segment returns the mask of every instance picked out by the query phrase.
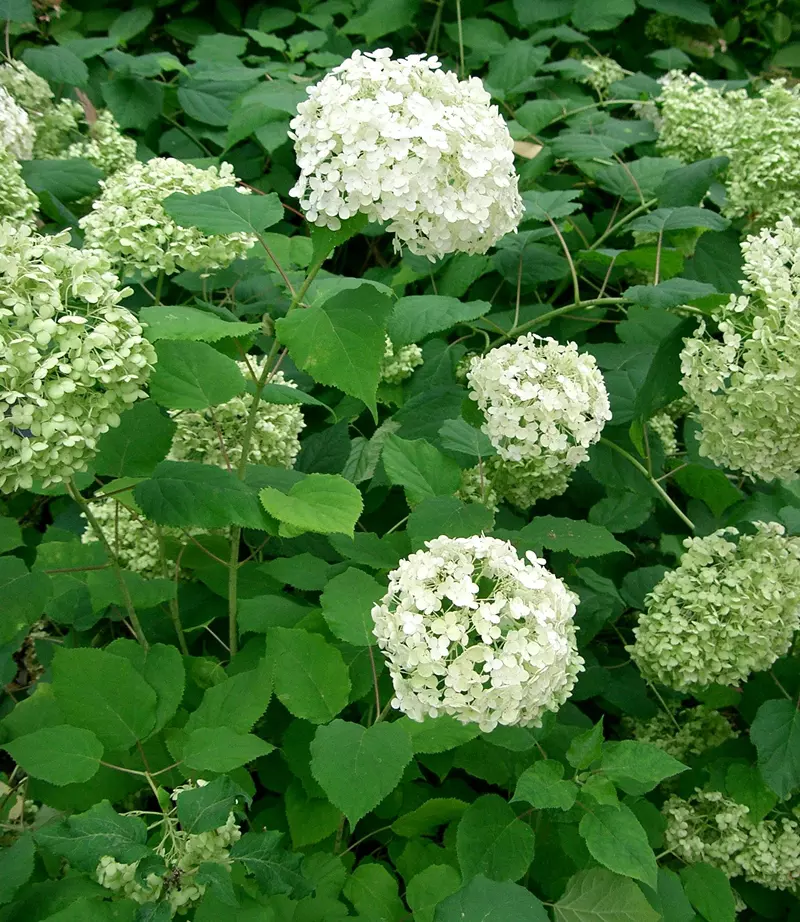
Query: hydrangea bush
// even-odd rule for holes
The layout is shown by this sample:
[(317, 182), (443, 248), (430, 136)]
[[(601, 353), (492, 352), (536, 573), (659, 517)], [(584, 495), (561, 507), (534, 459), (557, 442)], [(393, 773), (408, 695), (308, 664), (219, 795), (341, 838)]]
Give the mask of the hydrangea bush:
[(800, 515), (798, 416), (797, 31), (786, 4), (683, 0), (468, 3), (305, 2), (114, 6), (17, 0), (2, 6), (5, 51), (0, 80), (0, 922), (599, 922), (792, 922), (798, 914)]

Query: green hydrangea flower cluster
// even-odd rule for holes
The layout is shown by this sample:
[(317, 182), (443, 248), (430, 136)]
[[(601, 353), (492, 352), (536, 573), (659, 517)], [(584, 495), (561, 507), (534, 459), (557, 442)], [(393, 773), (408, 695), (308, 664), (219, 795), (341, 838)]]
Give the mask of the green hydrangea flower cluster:
[(722, 339), (712, 336), (703, 320), (692, 337), (687, 338), (681, 355), (684, 389), (696, 408), (693, 414), (702, 427), (698, 435), (701, 453), (720, 465), (766, 481), (795, 478), (800, 466), (800, 365), (800, 227), (784, 217), (773, 230), (766, 229), (742, 243), (744, 258), (743, 296), (734, 296), (714, 317)]
[(579, 61), (591, 72), (581, 79), (581, 83), (588, 84), (601, 98), (605, 95), (611, 84), (622, 79), (629, 73), (612, 58), (601, 55), (590, 57), (583, 57)]
[(721, 529), (708, 536), (685, 539), (680, 566), (666, 574), (644, 601), (646, 610), (634, 631), (636, 642), (628, 649), (643, 674), (675, 689), (686, 691), (713, 683), (732, 685), (744, 680), (752, 672), (768, 669), (774, 661), (787, 652), (800, 621), (800, 538), (786, 538), (781, 524), (758, 522), (755, 535), (740, 535), (735, 528)]
[(81, 158), (87, 160), (109, 175), (135, 162), (137, 148), (135, 140), (122, 134), (118, 124), (109, 111), (100, 112), (95, 122), (90, 125), (88, 137), (69, 146), (63, 154), (63, 158)]
[[(241, 460), (242, 442), (253, 398), (253, 394), (245, 393), (225, 403), (203, 411), (175, 411), (173, 415), (178, 427), (171, 446), (170, 459), (178, 461), (194, 461), (226, 467), (236, 468)], [(305, 425), (301, 409), (297, 404), (273, 404), (262, 401), (259, 408), (250, 446), (249, 459), (251, 463), (291, 469), (300, 450), (299, 435)], [(245, 377), (251, 378), (250, 365), (254, 369), (255, 378), (262, 372), (264, 359), (256, 363), (251, 359), (250, 364), (244, 362), (238, 363)], [(296, 388), (295, 384), (285, 378), (282, 372), (276, 371), (269, 382)]]
[(6, 219), (18, 224), (26, 224), (31, 226), (35, 225), (35, 216), (39, 205), (38, 198), (23, 180), (21, 167), (18, 161), (6, 151), (0, 151), (0, 220)]
[(727, 170), (727, 196), (723, 211), (730, 218), (746, 218), (762, 225), (774, 223), (786, 214), (800, 220), (800, 124), (800, 86), (789, 86), (784, 78), (768, 82), (757, 96), (749, 96), (746, 90), (727, 91), (712, 86), (699, 75), (672, 71), (662, 81), (665, 87), (657, 101), (661, 117), (659, 146), (664, 153), (687, 162), (710, 157), (725, 156), (731, 160)]
[(422, 350), (417, 344), (410, 344), (396, 348), (387, 335), (386, 340), (386, 346), (380, 369), (380, 381), (391, 384), (397, 384), (410, 377), (414, 370), (423, 363)]
[(462, 470), (461, 475), (461, 483), (457, 493), (458, 498), (467, 503), (474, 502), (480, 503), (492, 512), (496, 512), (499, 506), (500, 499), (492, 484), (490, 477), (488, 461), (484, 461), (482, 466), (480, 465)]
[(749, 816), (749, 808), (714, 791), (698, 791), (686, 800), (675, 796), (668, 799), (661, 810), (666, 820), (665, 839), (666, 847), (689, 864), (703, 862), (721, 870), (729, 877), (740, 877), (773, 890), (795, 890), (800, 878), (800, 823), (787, 816), (774, 816), (755, 823)]
[(701, 706), (679, 709), (671, 715), (660, 711), (655, 717), (645, 720), (628, 719), (626, 724), (636, 740), (654, 745), (678, 760), (682, 760), (691, 755), (699, 755), (738, 735), (729, 722), (720, 712)]
[(52, 104), (53, 98), (53, 93), (47, 81), (32, 71), (20, 61), (12, 60), (0, 66), (0, 84), (28, 114), (33, 119), (41, 117)]
[[(137, 274), (152, 276), (162, 272), (172, 274), (181, 269), (204, 273), (223, 268), (244, 255), (255, 244), (256, 236), (242, 232), (208, 235), (193, 227), (181, 227), (162, 208), (163, 199), (176, 192), (194, 194), (237, 185), (232, 166), (226, 163), (203, 170), (173, 158), (156, 158), (145, 163), (135, 162), (101, 183), (102, 195), (93, 204), (93, 211), (80, 220), (87, 245), (107, 251), (119, 273), (125, 277)], [(248, 190), (240, 189), (241, 194), (249, 194)]]
[(118, 303), (132, 292), (121, 288), (104, 254), (69, 247), (69, 231), (50, 237), (35, 235), (30, 228), (0, 221), (0, 488), (6, 491), (30, 487), (36, 479), (49, 486), (87, 468), (100, 435), (119, 423), (119, 414), (146, 393), (142, 390), (157, 356), (136, 317)]

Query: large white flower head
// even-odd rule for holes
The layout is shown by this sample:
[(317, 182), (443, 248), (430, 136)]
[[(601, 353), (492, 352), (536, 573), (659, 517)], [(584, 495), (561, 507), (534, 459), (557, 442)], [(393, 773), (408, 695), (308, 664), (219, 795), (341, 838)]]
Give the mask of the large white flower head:
[(21, 61), (12, 60), (0, 65), (0, 84), (28, 114), (32, 119), (40, 116), (52, 105), (53, 93), (47, 81), (33, 72)]
[[(246, 392), (220, 405), (204, 411), (176, 411), (172, 414), (178, 427), (173, 440), (169, 458), (178, 461), (194, 461), (226, 467), (236, 468), (241, 460), (242, 442), (254, 396)], [(276, 467), (291, 468), (300, 449), (299, 435), (305, 425), (301, 409), (297, 404), (273, 404), (262, 401), (259, 407), (250, 445), (248, 460), (252, 463)], [(263, 369), (264, 358), (259, 361), (251, 359), (249, 365), (244, 362), (237, 363), (246, 378), (258, 377)], [(296, 383), (286, 379), (281, 371), (276, 371), (269, 383), (296, 388)], [(249, 372), (252, 366), (254, 375)]]
[[(163, 200), (175, 192), (195, 194), (225, 187), (236, 187), (236, 178), (229, 164), (201, 169), (173, 158), (155, 158), (145, 163), (134, 162), (101, 183), (103, 194), (94, 202), (92, 212), (80, 220), (87, 245), (107, 252), (121, 275), (130, 276), (137, 272), (152, 276), (162, 271), (170, 275), (181, 269), (198, 272), (208, 272), (228, 266), (232, 261), (243, 256), (255, 242), (255, 236), (243, 232), (209, 235), (196, 228), (179, 226), (162, 207)], [(241, 194), (248, 194), (248, 190), (240, 189)]]
[(33, 226), (35, 222), (35, 215), (38, 210), (39, 204), (38, 198), (23, 180), (21, 165), (6, 151), (0, 151), (0, 219), (5, 219)]
[(69, 146), (63, 154), (64, 158), (77, 158), (87, 160), (109, 175), (136, 162), (136, 141), (122, 134), (118, 124), (110, 112), (105, 111), (98, 114), (97, 118), (89, 127), (88, 137)]
[(34, 139), (35, 131), (26, 112), (4, 88), (0, 87), (0, 150), (7, 152), (17, 159), (30, 159), (33, 152)]
[(393, 61), (389, 48), (366, 53), (356, 52), (308, 91), (308, 100), (300, 104), (290, 127), (301, 175), (292, 191), (311, 222), (337, 230), (341, 221), (363, 212), (373, 221), (387, 222), (398, 250), (405, 244), (413, 253), (434, 259), (453, 252), (483, 253), (501, 237), (517, 228), (523, 211), (514, 164), (513, 143), (505, 122), (478, 77), (460, 81), (453, 72), (443, 72), (437, 58), (418, 54)]
[(476, 723), (486, 732), (499, 725), (539, 726), (545, 710), (555, 711), (569, 696), (584, 662), (577, 652), (574, 620), (577, 597), (530, 552), (521, 560), (511, 543), (489, 537), (451, 538), (443, 536), (426, 542), (426, 548), (406, 557), (389, 576), (388, 592), (372, 610), (375, 637), (386, 657), (395, 692), (394, 706), (416, 721), (446, 713), (465, 723)]
[(756, 534), (740, 536), (736, 528), (725, 528), (705, 537), (689, 538), (684, 543), (686, 549), (677, 568), (668, 572), (645, 599), (645, 609), (634, 632), (636, 639), (629, 651), (643, 673), (671, 688), (687, 691), (714, 683), (733, 685), (745, 680), (751, 672), (766, 670), (789, 649), (795, 631), (800, 623), (800, 538), (785, 538), (783, 526), (775, 523), (756, 523)]
[(661, 811), (666, 819), (665, 842), (667, 848), (688, 864), (705, 863), (722, 871), (730, 878), (739, 876), (773, 890), (796, 890), (800, 876), (800, 824), (788, 816), (773, 815), (759, 821), (750, 818), (750, 809), (718, 792), (697, 789), (687, 800), (674, 796), (667, 800)]
[(599, 439), (603, 426), (611, 417), (607, 389), (593, 356), (579, 353), (575, 343), (562, 344), (527, 333), (512, 343), (501, 346), (471, 360), (467, 376), (471, 397), (484, 413), (486, 421), (483, 427), (498, 455), (492, 462), (490, 474), (494, 488), (504, 496), (508, 492), (501, 484), (503, 461), (512, 468), (511, 481), (525, 480), (525, 497), (535, 494), (538, 498), (555, 495), (566, 489), (569, 473), (588, 457), (587, 448)]
[(800, 227), (785, 217), (775, 228), (762, 230), (758, 235), (749, 237), (742, 245), (744, 256), (743, 296), (734, 296), (715, 316), (721, 339), (712, 335), (703, 320), (692, 337), (687, 338), (681, 355), (684, 389), (696, 407), (694, 415), (702, 427), (698, 435), (701, 453), (719, 465), (765, 480), (794, 478), (800, 468)]
[(69, 231), (48, 238), (33, 233), (30, 228), (0, 221), (0, 487), (6, 491), (30, 487), (36, 478), (46, 485), (62, 481), (88, 466), (100, 435), (119, 423), (119, 414), (140, 398), (156, 356), (136, 317), (119, 303), (132, 290), (121, 289), (105, 255), (68, 246)]

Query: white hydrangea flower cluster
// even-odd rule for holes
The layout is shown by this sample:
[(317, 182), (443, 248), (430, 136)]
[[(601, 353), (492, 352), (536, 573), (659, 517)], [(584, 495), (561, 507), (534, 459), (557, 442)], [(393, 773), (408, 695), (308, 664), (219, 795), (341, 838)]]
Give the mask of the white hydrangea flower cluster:
[(662, 711), (652, 718), (645, 720), (630, 720), (625, 722), (636, 740), (654, 745), (678, 760), (682, 760), (691, 755), (699, 755), (738, 735), (724, 715), (717, 711), (701, 705), (696, 707), (682, 708), (670, 715)]
[(99, 113), (95, 122), (89, 126), (89, 137), (69, 146), (63, 154), (63, 158), (81, 158), (87, 160), (109, 175), (128, 166), (136, 161), (137, 146), (135, 140), (122, 134), (118, 124), (109, 110)]
[[(241, 460), (242, 441), (254, 396), (247, 392), (225, 403), (203, 411), (172, 411), (178, 428), (173, 439), (169, 458), (178, 461), (194, 461), (226, 467), (236, 468)], [(299, 435), (306, 425), (299, 404), (273, 404), (261, 401), (250, 445), (249, 458), (250, 463), (291, 469), (300, 450)], [(297, 388), (295, 384), (278, 371), (270, 378), (270, 383)], [(260, 376), (265, 358), (257, 361), (249, 361), (256, 377)], [(240, 361), (239, 366), (246, 378), (251, 378), (249, 364)]]
[[(194, 227), (182, 227), (169, 217), (162, 206), (164, 199), (176, 192), (194, 194), (237, 185), (231, 164), (201, 169), (173, 158), (154, 158), (146, 163), (134, 162), (101, 183), (103, 193), (93, 204), (93, 210), (80, 220), (87, 246), (104, 249), (122, 276), (131, 276), (137, 273), (152, 276), (162, 271), (170, 275), (181, 269), (199, 272), (208, 272), (226, 267), (236, 259), (242, 257), (256, 241), (255, 236), (243, 232), (209, 235)], [(242, 194), (249, 194), (249, 190), (239, 189)]]
[(521, 560), (511, 543), (489, 537), (451, 538), (443, 536), (426, 542), (426, 548), (405, 558), (389, 576), (388, 592), (372, 611), (375, 637), (386, 657), (395, 692), (393, 706), (417, 721), (447, 713), (463, 723), (477, 723), (484, 732), (500, 725), (539, 726), (545, 710), (555, 711), (569, 696), (584, 662), (577, 652), (574, 620), (577, 597), (530, 552)]
[(119, 424), (119, 415), (140, 397), (157, 356), (136, 317), (119, 303), (132, 292), (121, 288), (104, 254), (68, 247), (69, 231), (48, 238), (6, 221), (0, 223), (0, 488), (9, 491), (30, 487), (36, 478), (48, 486), (87, 468), (100, 435)]
[(39, 206), (38, 198), (23, 180), (21, 165), (8, 152), (0, 150), (0, 220), (5, 219), (21, 224), (27, 224), (33, 226), (35, 222), (35, 216)]
[(300, 104), (290, 127), (301, 175), (290, 194), (297, 197), (310, 222), (336, 230), (342, 221), (362, 212), (372, 221), (387, 222), (398, 251), (405, 243), (411, 252), (433, 260), (451, 252), (483, 253), (504, 235), (517, 229), (523, 211), (514, 164), (513, 143), (506, 124), (478, 77), (460, 81), (455, 73), (441, 71), (439, 59), (418, 54), (393, 61), (390, 48), (364, 53), (357, 51), (307, 92), (310, 99)]
[(167, 872), (162, 876), (150, 873), (143, 884), (136, 880), (138, 863), (119, 863), (111, 856), (102, 856), (96, 870), (96, 880), (104, 887), (140, 904), (155, 902), (163, 897), (173, 915), (177, 912), (184, 912), (200, 900), (205, 893), (206, 885), (196, 881), (196, 872), (201, 863), (214, 862), (230, 868), (229, 849), (243, 835), (232, 812), (223, 827), (197, 834), (189, 834), (180, 829), (171, 829), (154, 851), (167, 862)]
[(603, 426), (611, 417), (607, 389), (593, 356), (579, 353), (575, 342), (563, 346), (553, 339), (527, 334), (513, 342), (493, 349), (484, 356), (472, 358), (467, 375), (471, 397), (485, 414), (486, 422), (482, 428), (499, 454), (487, 466), (494, 490), (518, 505), (531, 505), (531, 500), (557, 495), (566, 489), (570, 472), (588, 457), (587, 448), (599, 439)]
[(591, 72), (581, 79), (580, 82), (590, 85), (602, 98), (613, 83), (622, 79), (629, 73), (611, 57), (599, 55), (590, 57), (581, 57), (580, 62)]
[(7, 152), (17, 159), (30, 159), (33, 152), (35, 132), (27, 113), (4, 88), (0, 87), (0, 150)]
[(709, 157), (725, 156), (730, 159), (726, 177), (727, 193), (724, 213), (731, 218), (746, 218), (761, 225), (773, 223), (787, 215), (800, 220), (800, 140), (800, 86), (788, 86), (785, 79), (769, 81), (757, 96), (750, 96), (746, 90), (724, 91), (711, 86), (700, 76), (674, 71), (662, 78), (663, 91), (656, 101), (661, 113), (659, 146), (663, 152), (687, 162)]
[(672, 688), (686, 691), (713, 683), (733, 685), (746, 679), (751, 672), (766, 670), (789, 649), (795, 631), (800, 623), (800, 538), (786, 538), (781, 524), (758, 522), (755, 535), (740, 535), (735, 528), (724, 528), (708, 536), (686, 539), (680, 565), (666, 574), (644, 601), (646, 609), (634, 631), (637, 641), (628, 649), (644, 674)]
[(725, 797), (721, 792), (697, 790), (689, 799), (674, 796), (668, 799), (661, 810), (666, 820), (665, 839), (667, 848), (689, 864), (703, 862), (721, 870), (729, 877), (739, 876), (773, 890), (795, 890), (800, 880), (800, 823), (787, 816), (773, 816), (754, 823), (749, 817), (749, 808)]
[(765, 229), (742, 244), (744, 259), (743, 296), (735, 296), (714, 316), (722, 339), (712, 336), (703, 320), (692, 337), (687, 338), (681, 355), (684, 389), (696, 407), (694, 414), (702, 427), (698, 435), (701, 453), (720, 465), (764, 480), (793, 479), (800, 468), (800, 347), (800, 226), (784, 217), (774, 229)]
[(52, 106), (53, 92), (45, 79), (36, 74), (20, 61), (10, 60), (0, 66), (0, 84), (28, 114), (33, 119), (44, 114), (46, 110)]
[(396, 348), (387, 335), (386, 340), (386, 346), (380, 369), (380, 381), (391, 384), (397, 384), (410, 377), (414, 370), (423, 363), (422, 348), (415, 344), (410, 344)]

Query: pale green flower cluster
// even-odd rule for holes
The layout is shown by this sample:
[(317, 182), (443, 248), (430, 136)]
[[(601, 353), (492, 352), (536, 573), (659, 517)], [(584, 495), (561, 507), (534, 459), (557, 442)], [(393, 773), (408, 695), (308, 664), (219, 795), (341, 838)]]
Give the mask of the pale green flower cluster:
[(7, 151), (0, 151), (0, 220), (6, 219), (18, 224), (27, 224), (33, 226), (35, 222), (35, 215), (38, 209), (38, 198), (23, 180), (21, 167), (18, 161), (9, 155)]
[(666, 820), (665, 839), (667, 848), (689, 864), (703, 862), (721, 870), (730, 878), (739, 876), (773, 890), (795, 890), (800, 878), (800, 827), (797, 821), (787, 816), (774, 816), (754, 823), (749, 817), (749, 808), (730, 799), (718, 792), (697, 790), (689, 799), (672, 796), (661, 809)]
[(794, 478), (800, 466), (800, 241), (800, 227), (785, 217), (772, 230), (766, 229), (742, 243), (744, 258), (743, 296), (734, 296), (714, 317), (721, 338), (711, 335), (703, 320), (693, 336), (686, 339), (681, 357), (684, 389), (696, 407), (694, 415), (702, 427), (698, 437), (702, 454), (720, 465), (765, 480)]
[(6, 221), (0, 223), (0, 470), (0, 487), (7, 491), (29, 488), (35, 479), (47, 484), (57, 483), (86, 468), (93, 455), (100, 435), (119, 423), (119, 415), (141, 396), (156, 356), (136, 317), (119, 303), (132, 292), (121, 288), (104, 254), (68, 247), (69, 231), (46, 238)]
[[(173, 415), (178, 427), (174, 437), (169, 458), (178, 461), (195, 461), (234, 469), (240, 464), (243, 438), (254, 396), (247, 392), (225, 403), (203, 411), (175, 411)], [(273, 404), (262, 401), (257, 414), (248, 456), (249, 463), (291, 469), (300, 450), (299, 435), (305, 425), (301, 409), (297, 404)], [(296, 388), (294, 382), (287, 380), (281, 371), (276, 371), (269, 383)], [(257, 378), (262, 371), (264, 359), (258, 362), (251, 359), (250, 363)], [(252, 378), (248, 364), (242, 361), (239, 366), (246, 378)]]
[(692, 402), (687, 396), (672, 402), (660, 412), (656, 414), (647, 421), (648, 429), (656, 434), (662, 445), (666, 457), (674, 457), (678, 452), (677, 427), (677, 420), (687, 415), (692, 410)]
[(624, 78), (628, 72), (612, 58), (605, 56), (599, 55), (591, 57), (583, 57), (579, 61), (591, 72), (581, 79), (581, 82), (589, 85), (602, 97), (612, 84)]
[(67, 147), (80, 133), (80, 127), (84, 118), (83, 107), (75, 100), (63, 99), (46, 109), (43, 114), (35, 119), (36, 129), (33, 156), (37, 159), (57, 159), (62, 157)]
[(492, 512), (496, 512), (500, 501), (489, 477), (488, 466), (485, 460), (482, 466), (477, 466), (461, 470), (461, 483), (456, 496), (466, 503), (475, 502), (483, 504)]
[(30, 159), (32, 155), (34, 139), (34, 129), (26, 112), (5, 89), (0, 88), (0, 150), (6, 152), (16, 159)]
[(710, 157), (725, 156), (730, 159), (727, 175), (727, 197), (723, 212), (731, 218), (745, 218), (763, 225), (773, 223), (786, 214), (800, 219), (800, 109), (800, 86), (789, 86), (783, 78), (768, 82), (758, 95), (750, 97), (746, 90), (725, 91), (713, 87), (697, 75), (673, 71), (662, 79), (664, 87), (658, 102), (662, 118), (659, 145), (664, 153), (687, 162)]
[(538, 499), (559, 495), (566, 489), (571, 472), (588, 457), (588, 447), (599, 439), (603, 427), (611, 415), (605, 383), (592, 355), (579, 353), (575, 343), (562, 344), (527, 333), (512, 343), (495, 348), (484, 356), (472, 358), (467, 375), (471, 397), (484, 413), (486, 421), (483, 427), (498, 455), (485, 466), (495, 493), (525, 509)]
[[(243, 232), (209, 235), (193, 227), (182, 227), (169, 217), (161, 203), (173, 193), (197, 194), (216, 189), (236, 186), (236, 178), (229, 163), (203, 170), (173, 158), (155, 158), (146, 163), (134, 162), (101, 183), (102, 195), (94, 202), (92, 212), (80, 220), (80, 225), (85, 234), (86, 245), (105, 250), (122, 276), (138, 274), (150, 276), (163, 272), (173, 274), (180, 269), (206, 273), (223, 268), (244, 255), (255, 242), (255, 236)], [(248, 190), (240, 189), (241, 194), (249, 194)]]
[(154, 873), (148, 874), (143, 884), (136, 879), (139, 862), (122, 864), (109, 855), (101, 857), (96, 870), (96, 878), (99, 884), (123, 897), (141, 904), (157, 902), (162, 896), (172, 915), (185, 912), (199, 901), (205, 893), (206, 885), (196, 881), (197, 870), (203, 862), (213, 862), (230, 869), (229, 849), (242, 835), (232, 812), (223, 826), (198, 834), (190, 834), (177, 827), (171, 817), (165, 820), (171, 827), (154, 851), (167, 862), (167, 872), (162, 875)]
[(645, 720), (628, 720), (627, 724), (636, 740), (654, 745), (678, 760), (682, 760), (691, 755), (699, 755), (722, 744), (727, 740), (738, 735), (729, 722), (721, 713), (701, 705), (693, 708), (681, 708), (671, 715), (662, 711), (652, 718)]
[(800, 621), (800, 538), (786, 538), (780, 524), (758, 522), (755, 535), (740, 535), (735, 528), (725, 528), (705, 537), (687, 538), (679, 567), (668, 572), (645, 599), (646, 610), (634, 631), (637, 640), (628, 650), (645, 675), (677, 690), (688, 690), (713, 683), (733, 685), (746, 679), (751, 672), (764, 670), (787, 651)]
[(394, 385), (400, 383), (411, 375), (415, 369), (423, 363), (422, 350), (417, 344), (410, 344), (396, 348), (387, 335), (386, 340), (386, 346), (380, 369), (380, 381)]
[(92, 163), (108, 175), (122, 169), (136, 161), (136, 141), (122, 134), (118, 124), (109, 110), (98, 114), (96, 121), (90, 125), (88, 137), (69, 146), (63, 154), (64, 158), (82, 158)]
[(41, 116), (52, 105), (53, 93), (47, 81), (32, 71), (20, 61), (11, 60), (0, 66), (0, 84), (28, 114), (33, 120)]

